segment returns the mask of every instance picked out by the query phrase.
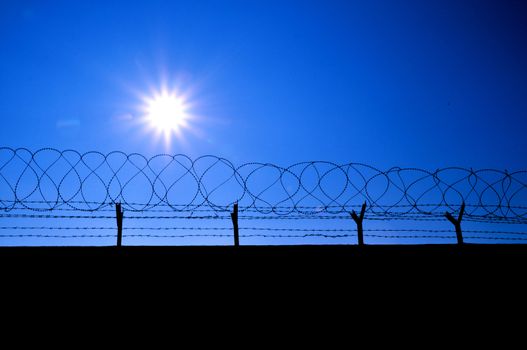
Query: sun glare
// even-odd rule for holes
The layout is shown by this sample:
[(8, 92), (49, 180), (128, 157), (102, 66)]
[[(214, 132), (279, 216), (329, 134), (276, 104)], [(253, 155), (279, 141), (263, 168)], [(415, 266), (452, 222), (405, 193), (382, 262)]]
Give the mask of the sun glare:
[(156, 128), (160, 131), (176, 131), (184, 122), (186, 118), (186, 114), (185, 105), (181, 98), (174, 95), (163, 94), (163, 95), (155, 97), (148, 102), (147, 109), (147, 117), (152, 126)]
[(159, 135), (163, 136), (167, 144), (169, 144), (172, 136), (182, 137), (182, 129), (189, 127), (188, 122), (190, 116), (187, 103), (184, 97), (173, 92), (169, 92), (165, 90), (151, 97), (144, 98), (144, 122)]

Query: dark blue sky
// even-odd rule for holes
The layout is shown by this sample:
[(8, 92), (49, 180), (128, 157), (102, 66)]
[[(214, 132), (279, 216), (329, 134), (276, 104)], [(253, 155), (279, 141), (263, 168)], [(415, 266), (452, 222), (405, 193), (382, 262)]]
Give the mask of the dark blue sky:
[[(450, 165), (515, 169), (525, 168), (527, 100), (527, 14), (525, 1), (260, 1), (1, 1), (0, 6), (0, 136), (2, 146), (37, 148), (50, 146), (62, 149), (139, 152), (150, 155), (160, 152), (221, 155), (236, 162), (259, 161), (287, 164), (296, 161), (319, 159), (341, 162), (364, 162), (384, 169), (396, 165), (435, 168)], [(185, 132), (185, 142), (176, 139), (168, 148), (134, 123), (139, 116), (140, 96), (159, 88), (163, 83), (188, 95), (192, 103), (191, 113), (200, 117), (192, 121), (194, 132)]]

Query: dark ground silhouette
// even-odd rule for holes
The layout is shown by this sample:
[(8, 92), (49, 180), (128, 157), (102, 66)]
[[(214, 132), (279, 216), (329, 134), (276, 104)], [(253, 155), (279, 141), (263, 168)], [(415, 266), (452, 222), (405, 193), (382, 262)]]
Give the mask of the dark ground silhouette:
[(299, 314), (320, 311), (336, 313), (347, 310), (343, 319), (356, 317), (357, 310), (365, 310), (376, 318), (375, 308), (385, 310), (398, 309), (395, 318), (403, 317), (409, 304), (430, 316), (442, 311), (444, 306), (458, 305), (454, 312), (468, 312), (467, 305), (480, 310), (480, 305), (501, 305), (505, 302), (516, 304), (523, 297), (525, 269), (527, 265), (527, 245), (381, 245), (283, 246), (208, 246), (186, 247), (181, 246), (63, 247), (0, 247), (0, 266), (1, 296), (13, 306), (28, 304), (54, 309), (55, 305), (87, 305), (103, 303), (111, 306), (103, 312), (116, 308), (137, 311), (137, 304), (149, 310), (156, 302), (158, 310), (164, 310), (169, 305), (174, 309), (171, 317), (177, 318), (181, 308), (191, 308), (195, 314), (197, 306), (218, 307), (244, 309), (250, 313), (273, 306), (275, 311), (281, 313), (292, 310)]
[(474, 244), (454, 245), (432, 245), (314, 245), (272, 246), (142, 246), (100, 247), (0, 247), (0, 262), (4, 273), (23, 269), (26, 273), (63, 274), (70, 274), (83, 271), (98, 271), (104, 274), (111, 274), (113, 270), (116, 275), (165, 272), (175, 276), (198, 273), (213, 275), (219, 273), (234, 273), (255, 274), (262, 271), (279, 275), (344, 274), (351, 277), (355, 274), (376, 272), (385, 273), (392, 271), (409, 272), (421, 270), (427, 272), (440, 271), (446, 273), (466, 275), (496, 271), (508, 272), (527, 266), (527, 245), (478, 245)]

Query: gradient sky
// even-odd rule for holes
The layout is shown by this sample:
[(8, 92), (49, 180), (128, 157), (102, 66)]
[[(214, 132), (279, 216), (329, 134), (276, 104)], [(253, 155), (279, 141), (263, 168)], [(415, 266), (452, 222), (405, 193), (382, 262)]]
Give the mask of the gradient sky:
[[(184, 153), (193, 158), (210, 153), (227, 158), (237, 165), (246, 162), (269, 162), (284, 166), (310, 160), (365, 163), (384, 170), (395, 166), (434, 169), (450, 166), (515, 170), (525, 169), (527, 142), (527, 2), (518, 0), (480, 1), (476, 0), (318, 1), (48, 1), (0, 0), (0, 146), (36, 150), (43, 147), (108, 152), (115, 150), (141, 153), (148, 157), (160, 153)], [(190, 126), (168, 144), (137, 122), (144, 116), (144, 99), (153, 97), (163, 86), (185, 97), (189, 106)]]
[[(517, 169), (525, 168), (527, 93), (527, 6), (524, 1), (258, 1), (1, 1), (0, 6), (0, 136), (2, 146), (110, 151), (140, 152), (150, 155), (161, 152), (184, 153), (194, 156), (214, 153), (237, 162), (252, 161), (274, 162), (284, 165), (297, 161), (318, 159), (342, 162), (364, 162), (382, 168), (394, 166), (416, 166), (435, 169), (447, 165)], [(182, 140), (176, 138), (169, 147), (133, 122), (140, 116), (141, 96), (147, 96), (164, 84), (189, 96), (196, 118)]]

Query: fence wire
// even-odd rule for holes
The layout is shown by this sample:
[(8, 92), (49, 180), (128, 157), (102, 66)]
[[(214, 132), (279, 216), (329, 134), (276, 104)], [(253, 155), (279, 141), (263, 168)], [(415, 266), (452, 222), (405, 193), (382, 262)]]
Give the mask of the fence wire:
[[(445, 223), (444, 212), (458, 213), (461, 205), (465, 204), (464, 222), (488, 225), (482, 228), (466, 231), (466, 238), (521, 241), (524, 231), (487, 229), (489, 225), (527, 225), (527, 170), (474, 169), (450, 167), (433, 170), (395, 167), (383, 170), (361, 163), (336, 163), (324, 161), (309, 161), (286, 166), (269, 163), (245, 163), (237, 165), (224, 158), (210, 155), (194, 159), (182, 154), (160, 154), (149, 157), (136, 153), (110, 152), (84, 152), (47, 148), (34, 151), (22, 148), (1, 147), (0, 152), (0, 221), (4, 222), (0, 238), (17, 237), (91, 238), (112, 237), (112, 233), (90, 234), (76, 234), (83, 231), (112, 230), (112, 226), (99, 225), (100, 220), (115, 220), (115, 203), (121, 203), (127, 222), (163, 222), (163, 227), (136, 225), (125, 227), (125, 237), (173, 238), (194, 237), (230, 237), (229, 233), (216, 234), (211, 231), (231, 231), (228, 225), (221, 227), (180, 225), (180, 222), (228, 222), (233, 205), (238, 202), (240, 214), (239, 220), (260, 223), (264, 226), (246, 227), (240, 237), (293, 238), (340, 238), (357, 236), (352, 226), (346, 221), (347, 228), (313, 227), (313, 223), (327, 222), (336, 223), (350, 220), (350, 213), (366, 203), (365, 220), (369, 222), (412, 222), (411, 227), (389, 229), (377, 227), (365, 233), (365, 237), (388, 238), (453, 238), (437, 234), (452, 231), (437, 228), (434, 223)], [(79, 231), (72, 235), (34, 234), (16, 234), (15, 230), (62, 230)], [(150, 231), (162, 230), (173, 231), (187, 230), (188, 234), (159, 235), (151, 233), (132, 234), (127, 231)], [(273, 222), (298, 222), (309, 223), (300, 227), (276, 227)], [(38, 224), (18, 225), (13, 220), (38, 220)], [(79, 225), (63, 225), (73, 220), (83, 223)], [(49, 220), (60, 225), (43, 224), (41, 220)], [(425, 228), (415, 226), (420, 221), (430, 226)], [(413, 232), (417, 235), (401, 235), (400, 232)], [(194, 234), (199, 229), (209, 233)], [(85, 224), (91, 220), (98, 224)]]

